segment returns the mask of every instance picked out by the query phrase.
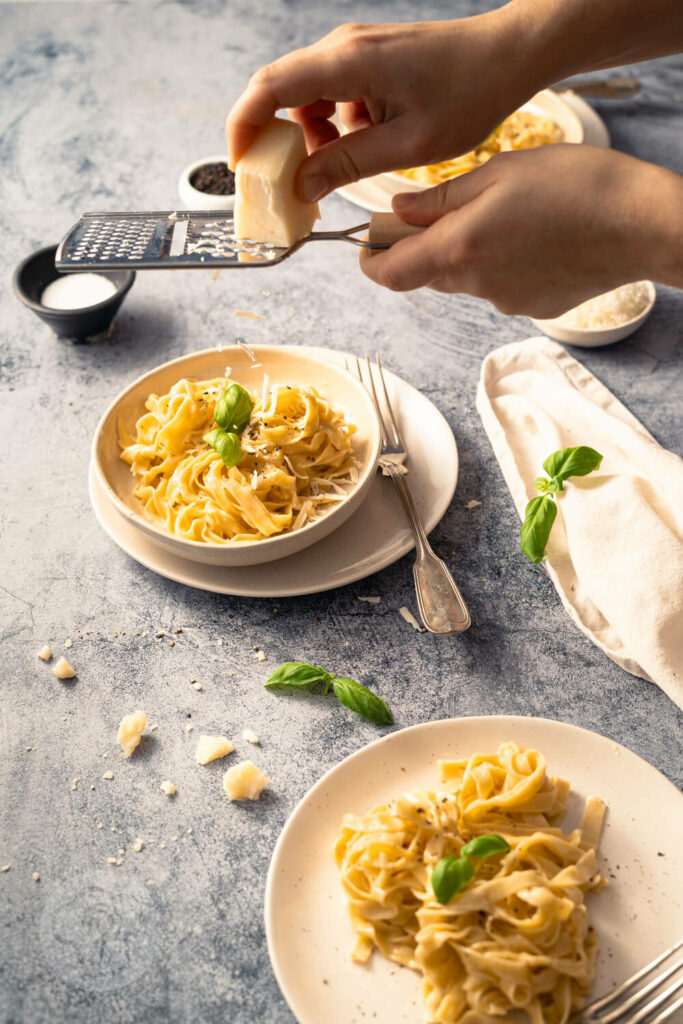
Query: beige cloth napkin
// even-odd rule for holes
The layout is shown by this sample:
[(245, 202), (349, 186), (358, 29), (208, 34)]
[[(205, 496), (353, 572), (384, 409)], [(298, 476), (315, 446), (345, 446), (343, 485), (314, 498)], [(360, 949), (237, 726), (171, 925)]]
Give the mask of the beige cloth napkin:
[(658, 444), (642, 425), (599, 381), (559, 345), (541, 337), (500, 347), (484, 359), (477, 396), (477, 408), (521, 518), (528, 501), (536, 495), (532, 482), (543, 473), (542, 463), (554, 450), (586, 444), (604, 455), (600, 469), (587, 477), (571, 478), (557, 497), (558, 513), (547, 548), (548, 560), (544, 563), (565, 607), (580, 629), (615, 662), (631, 673), (658, 684), (679, 706), (683, 706), (683, 460)]

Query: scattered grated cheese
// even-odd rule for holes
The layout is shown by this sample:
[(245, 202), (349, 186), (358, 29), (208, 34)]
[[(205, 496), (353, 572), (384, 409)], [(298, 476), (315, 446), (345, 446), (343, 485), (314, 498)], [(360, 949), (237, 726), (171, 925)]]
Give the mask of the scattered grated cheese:
[(77, 675), (75, 669), (67, 662), (65, 658), (61, 657), (52, 669), (54, 675), (58, 678), (64, 680), (73, 678)]
[(262, 650), (258, 650), (255, 652), (255, 656), (258, 661), (265, 661), (266, 659), (266, 655), (264, 651)]
[(223, 786), (229, 800), (233, 801), (254, 800), (258, 799), (263, 790), (268, 784), (270, 780), (253, 762), (246, 760), (230, 768), (223, 777)]
[(471, 510), (481, 505), (480, 501), (472, 499), (465, 506), (467, 510)]
[(106, 780), (110, 780), (114, 778), (113, 772), (110, 770), (103, 774), (102, 778)]
[(50, 648), (46, 645), (39, 651), (37, 655), (41, 660), (45, 661), (49, 661), (52, 657), (52, 653)]
[(71, 790), (76, 791), (78, 787), (79, 778), (74, 778), (71, 785)]
[(0, 872), (7, 872), (11, 869), (11, 864), (8, 863), (8, 864), (0, 866)]
[(226, 756), (234, 751), (234, 746), (227, 738), (219, 736), (213, 736), (201, 735), (199, 740), (195, 756), (197, 763), (201, 765), (205, 765), (214, 760), (222, 758)]
[(259, 738), (253, 730), (247, 728), (242, 731), (242, 738), (247, 742), (254, 744), (259, 744), (260, 742)]
[(194, 726), (191, 722), (186, 724), (186, 732), (190, 733), (190, 732), (194, 731), (195, 726)]
[(641, 281), (627, 284), (593, 298), (566, 312), (552, 321), (563, 326), (593, 330), (617, 327), (633, 319), (642, 313), (650, 302), (651, 296), (649, 281)]
[(133, 845), (134, 852), (138, 853), (141, 852), (144, 846), (144, 841), (140, 838), (136, 838)]
[(165, 780), (160, 784), (160, 788), (163, 794), (169, 797), (175, 795), (177, 791), (175, 785), (169, 780)]
[[(235, 317), (258, 321), (266, 319), (264, 317), (247, 310), (235, 309), (232, 315)], [(237, 344), (246, 349), (249, 348), (244, 343), (238, 341)], [(255, 356), (250, 352), (252, 360), (255, 361)]]
[(422, 632), (426, 632), (426, 627), (421, 626), (410, 610), (404, 606), (399, 609), (399, 613), (403, 619), (417, 631)]
[(69, 638), (69, 639), (66, 640), (64, 645), (66, 649), (67, 649), (71, 648), (73, 644), (73, 640)]
[(143, 711), (138, 710), (122, 718), (118, 731), (118, 741), (121, 745), (125, 756), (129, 758), (139, 744), (144, 730), (147, 725), (147, 717)]
[(197, 691), (201, 691), (203, 689), (203, 685), (200, 683), (195, 681), (191, 684), (193, 688)]
[(35, 883), (40, 881), (40, 874), (37, 872), (33, 872), (32, 877)]
[(379, 604), (381, 600), (381, 596), (359, 596), (358, 599), (359, 601), (364, 602), (371, 604)]

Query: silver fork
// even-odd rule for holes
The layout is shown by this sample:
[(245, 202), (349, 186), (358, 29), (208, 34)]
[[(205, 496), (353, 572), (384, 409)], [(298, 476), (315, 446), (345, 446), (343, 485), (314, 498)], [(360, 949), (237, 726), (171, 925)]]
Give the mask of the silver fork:
[(376, 373), (380, 381), (387, 415), (383, 415), (377, 391), (372, 365), (367, 357), (365, 361), (369, 387), (364, 378), (360, 361), (356, 357), (356, 374), (371, 395), (379, 418), (382, 440), (379, 467), (384, 475), (391, 478), (397, 490), (415, 538), (416, 556), (413, 571), (420, 615), (426, 628), (433, 633), (450, 634), (465, 631), (471, 624), (470, 614), (463, 598), (446, 565), (432, 550), (414, 504), (406, 480), (408, 469), (406, 464), (407, 452), (393, 412), (386, 386), (379, 354), (376, 354)]
[[(683, 940), (680, 940), (607, 995), (585, 1006), (577, 1019), (577, 1024), (638, 1024), (648, 1018), (647, 1024), (661, 1024), (672, 1017), (679, 1010), (681, 1014), (675, 1018), (678, 1022), (683, 1019), (683, 995), (668, 1006), (664, 1006), (683, 988), (683, 958), (679, 955), (658, 974), (657, 969), (671, 959), (683, 945)], [(663, 987), (665, 982), (680, 971), (680, 976), (667, 986)], [(649, 1015), (661, 1007), (665, 1007), (654, 1018)]]

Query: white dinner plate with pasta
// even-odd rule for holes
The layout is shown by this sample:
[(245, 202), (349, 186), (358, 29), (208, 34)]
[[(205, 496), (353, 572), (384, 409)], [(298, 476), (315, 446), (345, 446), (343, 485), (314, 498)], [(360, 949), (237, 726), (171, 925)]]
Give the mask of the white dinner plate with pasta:
[[(498, 149), (499, 140), (502, 148), (514, 148), (559, 141), (603, 147), (609, 147), (610, 141), (607, 127), (596, 111), (582, 98), (571, 92), (556, 93), (551, 90), (543, 90), (530, 99), (516, 114), (530, 113), (536, 121), (536, 125), (512, 115), (510, 126), (504, 122), (494, 134), (493, 146), (485, 144), (476, 151), (452, 161), (456, 173), (471, 169)], [(373, 212), (391, 211), (391, 200), (398, 192), (419, 190), (439, 182), (447, 169), (442, 165), (433, 168), (419, 168), (414, 176), (416, 180), (393, 173), (385, 173), (360, 180), (338, 190), (338, 194), (364, 209)]]
[(421, 1024), (492, 1024), (501, 1019), (539, 1024), (564, 1024), (589, 995), (600, 996), (677, 940), (683, 932), (683, 797), (665, 777), (636, 754), (606, 738), (571, 725), (543, 719), (497, 716), (443, 720), (397, 731), (356, 752), (331, 770), (309, 791), (292, 814), (275, 847), (266, 884), (265, 921), (270, 958), (282, 992), (299, 1024)]
[[(411, 550), (415, 541), (390, 480), (373, 472), (367, 496), (347, 521), (311, 547), (268, 563), (237, 566), (216, 565), (189, 559), (159, 544), (155, 532), (143, 532), (126, 508), (113, 503), (110, 488), (104, 488), (92, 457), (90, 466), (89, 485), (91, 501), (99, 523), (115, 543), (140, 564), (160, 575), (189, 586), (218, 593), (254, 597), (279, 597), (318, 592), (352, 583), (386, 567)], [(452, 500), (458, 476), (458, 453), (456, 443), (448, 423), (429, 398), (385, 367), (387, 387), (409, 451), (411, 491), (425, 527), (429, 533), (441, 519)], [(308, 355), (323, 363), (344, 368), (347, 358), (343, 352), (316, 347), (278, 346), (278, 352)], [(119, 434), (111, 427), (109, 457), (129, 494), (137, 483), (128, 466), (120, 458)], [(141, 401), (129, 419), (134, 423), (147, 395), (141, 394)]]
[(190, 560), (217, 566), (248, 566), (277, 560), (302, 550), (336, 530), (362, 503), (374, 478), (380, 442), (378, 417), (368, 393), (354, 375), (303, 350), (286, 350), (273, 346), (233, 346), (193, 353), (167, 363), (138, 378), (115, 399), (97, 426), (92, 448), (92, 469), (112, 508), (134, 528), (171, 553)]

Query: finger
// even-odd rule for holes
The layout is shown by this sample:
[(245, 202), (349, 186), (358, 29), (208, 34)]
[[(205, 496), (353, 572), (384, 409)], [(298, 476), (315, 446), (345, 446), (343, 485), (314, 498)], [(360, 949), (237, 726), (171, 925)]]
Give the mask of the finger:
[[(444, 221), (440, 221), (423, 232), (399, 241), (389, 249), (372, 255), (368, 249), (360, 249), (360, 263), (363, 273), (376, 283), (395, 291), (407, 291), (437, 282), (444, 274), (446, 263), (444, 247), (446, 239), (444, 228)], [(449, 234), (452, 234), (453, 227), (451, 223)]]
[(492, 176), (487, 171), (488, 164), (482, 167), (425, 190), (417, 192), (400, 193), (393, 197), (392, 206), (395, 213), (407, 223), (418, 225), (431, 225), (449, 212), (461, 208), (482, 194), (492, 184)]
[(325, 145), (333, 141), (339, 137), (339, 130), (328, 120), (322, 119), (310, 119), (301, 122), (304, 132), (306, 144), (309, 153), (313, 152)]
[(334, 101), (320, 99), (313, 103), (303, 106), (289, 108), (288, 113), (292, 121), (300, 123), (313, 119), (328, 119), (335, 115), (337, 105)]
[(263, 67), (253, 76), (246, 90), (233, 106), (226, 121), (226, 136), (230, 165), (233, 169), (238, 161), (278, 109), (305, 107), (321, 100), (350, 101), (357, 98), (359, 90), (356, 70), (330, 52), (330, 46), (315, 45), (294, 51)]
[(352, 131), (367, 127), (373, 124), (373, 120), (366, 104), (362, 99), (348, 103), (342, 103), (339, 107), (339, 112), (342, 123), (347, 130)]
[(309, 202), (316, 201), (333, 190), (363, 178), (402, 166), (410, 143), (400, 118), (348, 133), (317, 150), (301, 166), (297, 174), (296, 186), (300, 199)]

